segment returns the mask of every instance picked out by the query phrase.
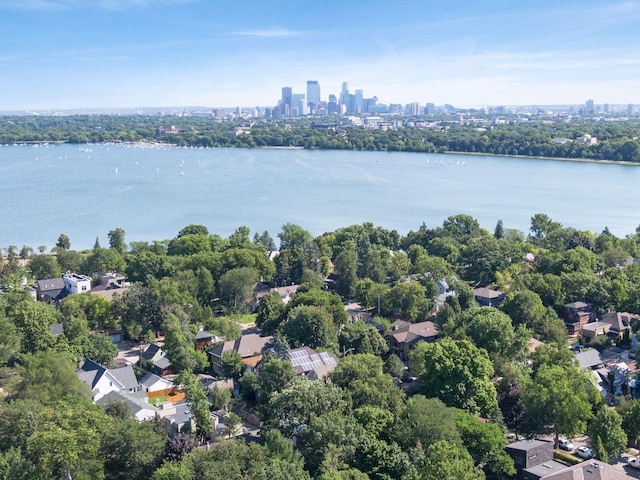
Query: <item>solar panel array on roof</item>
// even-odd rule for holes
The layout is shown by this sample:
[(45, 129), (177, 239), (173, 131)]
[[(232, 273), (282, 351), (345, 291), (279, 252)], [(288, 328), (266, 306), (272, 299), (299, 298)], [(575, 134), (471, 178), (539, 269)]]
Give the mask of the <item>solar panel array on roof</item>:
[(331, 365), (336, 363), (336, 360), (329, 354), (325, 352), (309, 354), (310, 353), (306, 350), (291, 351), (291, 362), (293, 367), (301, 367), (304, 372), (307, 372), (326, 365)]
[(308, 352), (304, 350), (291, 350), (293, 351), (289, 352), (293, 362), (293, 359), (297, 359), (305, 357), (308, 357)]

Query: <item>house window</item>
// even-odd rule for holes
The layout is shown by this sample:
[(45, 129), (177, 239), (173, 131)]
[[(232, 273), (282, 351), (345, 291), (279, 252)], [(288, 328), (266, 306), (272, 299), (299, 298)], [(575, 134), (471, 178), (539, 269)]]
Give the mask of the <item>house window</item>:
[(86, 286), (82, 286), (82, 291), (86, 291), (87, 287), (86, 289)]

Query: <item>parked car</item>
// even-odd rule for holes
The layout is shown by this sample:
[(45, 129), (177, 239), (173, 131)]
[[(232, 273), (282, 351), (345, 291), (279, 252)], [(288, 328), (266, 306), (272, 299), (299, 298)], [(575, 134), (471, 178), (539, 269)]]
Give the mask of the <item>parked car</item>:
[(575, 453), (580, 457), (586, 459), (592, 458), (594, 457), (594, 453), (590, 448), (583, 446), (576, 448)]
[(559, 438), (559, 447), (564, 450), (569, 451), (573, 451), (575, 447), (569, 440), (563, 438)]
[(638, 458), (639, 457), (629, 457), (627, 460), (627, 464), (631, 467), (640, 469), (640, 462)]

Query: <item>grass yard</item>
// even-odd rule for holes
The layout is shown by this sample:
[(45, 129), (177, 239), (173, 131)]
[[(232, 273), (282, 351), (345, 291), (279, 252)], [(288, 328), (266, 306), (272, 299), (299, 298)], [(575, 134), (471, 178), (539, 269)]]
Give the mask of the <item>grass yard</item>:
[(168, 395), (158, 396), (160, 397), (151, 398), (149, 399), (149, 403), (155, 406), (160, 406), (160, 404), (168, 400), (172, 396)]
[(246, 325), (255, 323), (257, 315), (258, 314), (246, 314), (242, 315), (238, 315), (233, 317), (238, 323)]

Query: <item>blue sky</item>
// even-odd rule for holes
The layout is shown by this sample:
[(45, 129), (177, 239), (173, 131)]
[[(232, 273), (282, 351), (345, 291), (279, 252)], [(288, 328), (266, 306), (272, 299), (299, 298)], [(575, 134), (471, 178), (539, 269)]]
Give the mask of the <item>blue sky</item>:
[(0, 110), (202, 105), (209, 107), (275, 105), (285, 84), (304, 94), (307, 79), (319, 80), (323, 101), (329, 93), (339, 94), (342, 81), (348, 81), (350, 90), (363, 89), (365, 97), (376, 95), (382, 103), (430, 102), (460, 106), (535, 104), (579, 104), (592, 97), (596, 103), (640, 104), (640, 2), (609, 0), (468, 1), (412, 0), (381, 1), (329, 0), (316, 1), (298, 0), (0, 0)]

